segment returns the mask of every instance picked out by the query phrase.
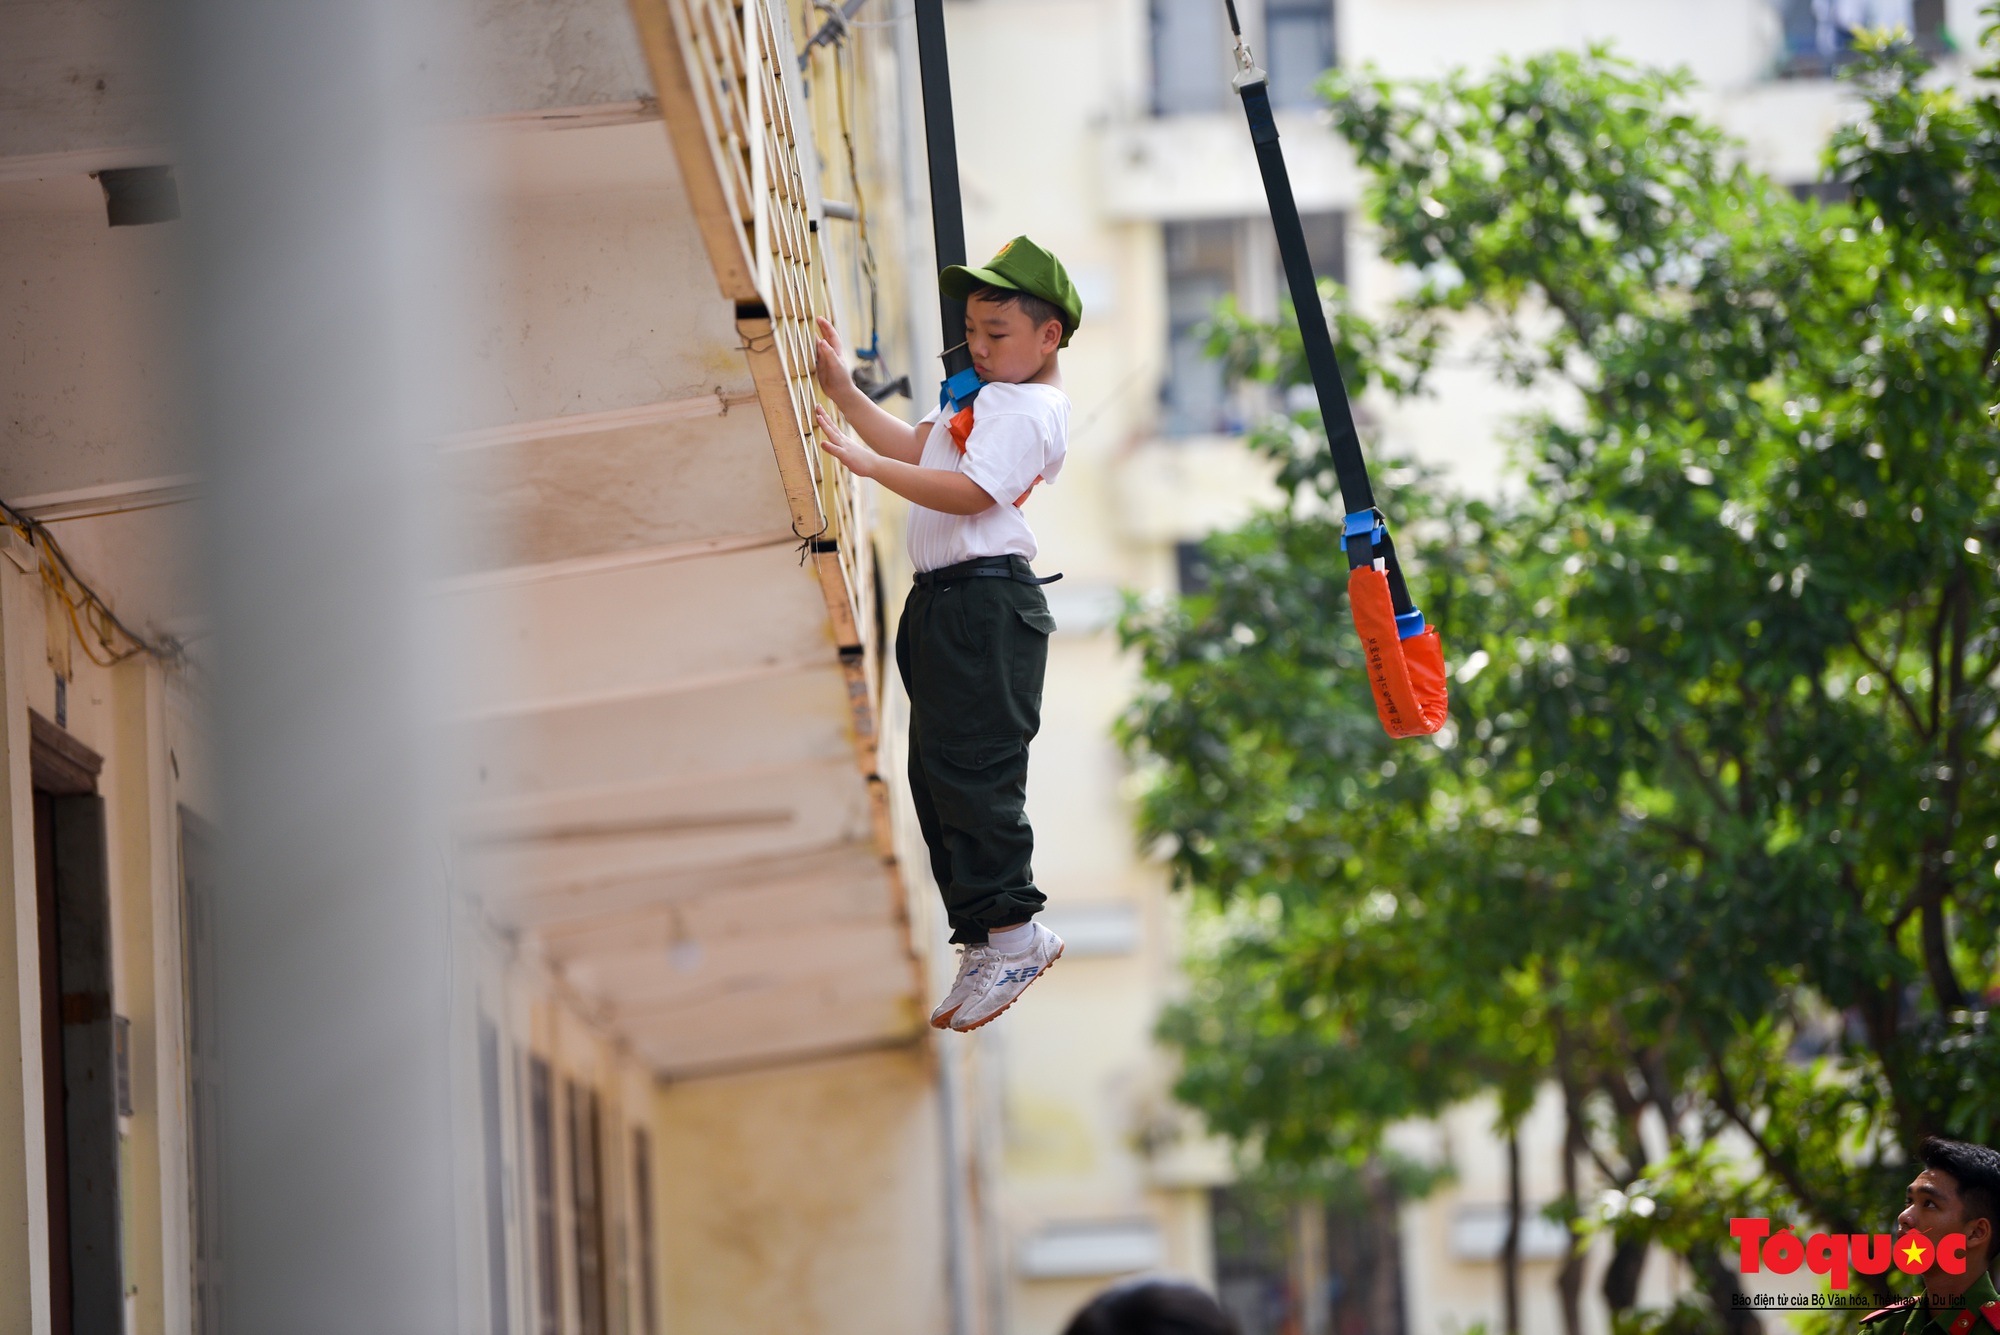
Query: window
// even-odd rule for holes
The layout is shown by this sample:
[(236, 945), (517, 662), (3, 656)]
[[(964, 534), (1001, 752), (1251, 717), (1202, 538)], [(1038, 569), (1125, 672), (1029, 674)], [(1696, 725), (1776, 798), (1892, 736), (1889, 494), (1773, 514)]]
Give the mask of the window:
[(1205, 554), (1203, 541), (1178, 541), (1175, 546), (1177, 585), (1180, 593), (1186, 597), (1207, 592), (1211, 583), (1211, 571)]
[(1793, 183), (1788, 187), (1794, 197), (1802, 201), (1810, 200), (1826, 206), (1848, 203), (1854, 199), (1853, 187), (1848, 183), (1839, 181), (1818, 181), (1802, 183)]
[(602, 1167), (599, 1139), (599, 1100), (595, 1091), (571, 1081), (568, 1088), (570, 1165), (575, 1269), (580, 1335), (606, 1335), (607, 1283)]
[(1315, 86), (1319, 78), (1335, 64), (1334, 18), (1331, 0), (1265, 0), (1264, 42), (1256, 49), (1267, 69), (1272, 105), (1282, 108), (1306, 108), (1318, 105)]
[(1174, 437), (1226, 431), (1235, 428), (1221, 368), (1206, 355), (1200, 329), (1223, 297), (1235, 291), (1239, 224), (1233, 220), (1166, 224), (1166, 245), (1168, 337), (1167, 378), (1162, 390), (1163, 432)]
[(1783, 46), (1779, 72), (1786, 77), (1826, 77), (1854, 58), (1856, 29), (1900, 26), (1911, 32), (1919, 47), (1935, 57), (1948, 49), (1943, 0), (1775, 0), (1780, 16)]
[[(1225, 384), (1221, 368), (1207, 356), (1201, 330), (1222, 297), (1233, 295), (1245, 311), (1260, 318), (1275, 318), (1288, 289), (1268, 218), (1167, 222), (1164, 231), (1168, 327), (1166, 374), (1161, 390), (1160, 433), (1170, 437), (1237, 432), (1245, 426), (1246, 412)], [(1345, 230), (1343, 213), (1307, 213), (1301, 220), (1316, 277), (1345, 281)]]
[(658, 1335), (658, 1305), (649, 1136), (643, 1128), (635, 1128), (632, 1133), (633, 1185), (639, 1254), (638, 1266), (640, 1321), (640, 1335)]
[(1223, 110), (1234, 98), (1229, 84), (1235, 70), (1230, 54), (1232, 46), (1222, 5), (1214, 0), (1151, 0), (1151, 39), (1153, 74), (1153, 112), (1158, 115), (1198, 114)]
[[(1234, 105), (1232, 46), (1223, 6), (1215, 0), (1150, 0), (1153, 109), (1158, 116), (1218, 112)], [(1254, 0), (1238, 0), (1238, 7), (1258, 60), (1267, 70), (1273, 104), (1284, 109), (1314, 106), (1314, 83), (1335, 61), (1334, 0), (1265, 0), (1260, 9)]]
[[(1331, 278), (1334, 282), (1345, 285), (1346, 280), (1345, 214), (1340, 212), (1302, 214), (1301, 221), (1311, 265), (1316, 278)], [(1278, 287), (1281, 292), (1287, 291), (1281, 261), (1275, 261), (1278, 266)], [(1275, 260), (1275, 241), (1273, 247)]]
[(554, 1087), (550, 1066), (539, 1057), (529, 1057), (529, 1101), (536, 1291), (539, 1335), (560, 1335), (560, 1284), (556, 1211), (553, 1116)]

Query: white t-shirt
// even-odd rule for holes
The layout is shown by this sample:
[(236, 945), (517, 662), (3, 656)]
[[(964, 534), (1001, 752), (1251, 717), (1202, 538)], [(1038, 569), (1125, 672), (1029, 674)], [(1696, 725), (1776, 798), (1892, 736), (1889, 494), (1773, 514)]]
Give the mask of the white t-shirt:
[(1038, 551), (1034, 536), (1016, 502), (1038, 482), (1054, 483), (1065, 457), (1071, 405), (1065, 393), (1049, 385), (992, 383), (983, 387), (973, 402), (974, 422), (962, 455), (938, 409), (921, 420), (932, 424), (919, 462), (922, 467), (962, 472), (993, 497), (997, 504), (977, 514), (961, 517), (914, 505), (908, 519), (907, 542), (914, 567), (919, 573), (985, 557), (1015, 555), (1032, 560)]

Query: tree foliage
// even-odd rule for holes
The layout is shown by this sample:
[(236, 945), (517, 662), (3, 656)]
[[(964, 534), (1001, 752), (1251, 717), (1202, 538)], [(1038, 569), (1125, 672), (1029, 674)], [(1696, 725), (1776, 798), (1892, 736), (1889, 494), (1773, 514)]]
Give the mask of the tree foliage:
[[(1475, 316), (1493, 372), (1554, 406), (1520, 427), (1521, 499), (1463, 498), (1408, 466), (1388, 470), (1386, 495), (1415, 588), (1457, 667), (1452, 725), (1432, 743), (1381, 737), (1345, 614), (1336, 489), (1314, 413), (1275, 417), (1250, 442), (1280, 460), (1287, 505), (1207, 544), (1208, 590), (1126, 618), (1146, 679), (1123, 733), (1150, 776), (1141, 825), (1205, 902), (1192, 996), (1163, 1025), (1185, 1062), (1180, 1097), (1264, 1158), (1303, 1164), (1370, 1154), (1387, 1124), (1489, 1090), (1514, 1120), (1546, 1081), (1562, 1089), (1575, 1153), (1621, 1187), (1604, 1214), (1631, 1280), (1652, 1241), (1687, 1255), (1719, 1309), (1736, 1282), (1721, 1253), (1727, 1213), (1773, 1213), (1850, 1232), (1883, 1227), (1900, 1200), (1903, 1149), (1928, 1132), (2000, 1137), (2000, 1043), (1986, 1008), (2000, 993), (2000, 433), (1991, 416), (2000, 339), (2000, 104), (1934, 84), (1911, 47), (1882, 37), (1856, 68), (1866, 112), (1827, 151), (1848, 203), (1814, 204), (1744, 167), (1722, 134), (1686, 109), (1688, 82), (1591, 50), (1505, 64), (1489, 77), (1406, 84), (1336, 73), (1324, 85), (1336, 125), (1373, 178), (1367, 200), (1385, 255), (1419, 275), (1413, 295), (1372, 323), (1332, 294), (1350, 385), (1419, 393), (1448, 323)], [(1240, 380), (1304, 381), (1295, 330), (1220, 312), (1210, 347)]]

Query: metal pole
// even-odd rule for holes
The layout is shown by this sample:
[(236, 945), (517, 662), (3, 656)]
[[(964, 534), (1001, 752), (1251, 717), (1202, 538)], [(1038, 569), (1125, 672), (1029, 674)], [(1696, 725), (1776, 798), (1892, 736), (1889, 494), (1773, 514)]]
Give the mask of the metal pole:
[[(915, 15), (926, 135), (935, 253), (939, 268), (966, 263), (966, 247), (942, 0), (915, 0)], [(971, 368), (971, 357), (964, 347), (964, 303), (939, 294), (944, 369), (947, 377)]]
[(186, 223), (192, 272), (191, 387), (208, 500), (203, 529), (216, 638), (211, 690), (222, 818), (215, 924), (219, 1058), (222, 1328), (245, 1333), (444, 1335), (456, 1325), (446, 898), (434, 787), (436, 641), (419, 598), (440, 513), (428, 491), (417, 409), (436, 370), (413, 303), (439, 272), (428, 236), (438, 187), (419, 161), (413, 80), (430, 54), (412, 30), (430, 11), (398, 0), (185, 0), (173, 52), (187, 152)]

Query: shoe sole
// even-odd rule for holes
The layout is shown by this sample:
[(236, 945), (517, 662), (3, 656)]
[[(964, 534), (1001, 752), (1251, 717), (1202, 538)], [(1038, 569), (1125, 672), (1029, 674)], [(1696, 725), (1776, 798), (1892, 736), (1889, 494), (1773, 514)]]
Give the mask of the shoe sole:
[(1066, 946), (1059, 945), (1056, 953), (1015, 995), (1013, 999), (989, 1016), (974, 1024), (963, 1027), (951, 1026), (954, 1032), (971, 1033), (996, 1020), (1015, 1004), (1035, 982), (1048, 972), (1061, 957)]

